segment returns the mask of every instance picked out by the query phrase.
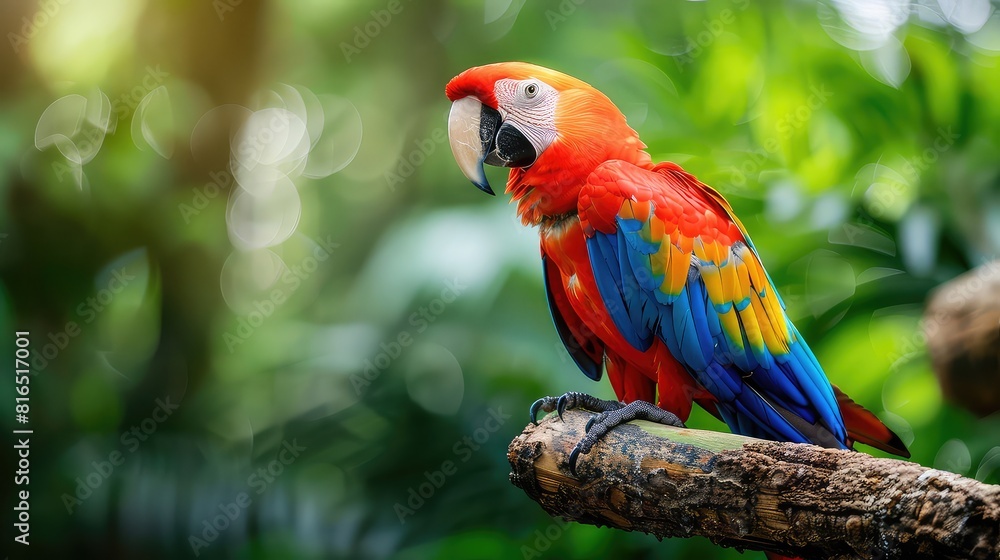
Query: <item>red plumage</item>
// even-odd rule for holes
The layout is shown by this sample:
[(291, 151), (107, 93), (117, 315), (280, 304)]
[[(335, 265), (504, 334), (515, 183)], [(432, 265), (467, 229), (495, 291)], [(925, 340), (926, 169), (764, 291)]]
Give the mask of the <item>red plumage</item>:
[[(553, 115), (534, 114), (535, 122), (551, 117), (556, 136), (529, 166), (512, 168), (506, 186), (524, 224), (538, 226), (549, 297), (561, 336), (577, 359), (600, 368), (602, 361), (619, 401), (650, 401), (686, 420), (695, 401), (718, 417), (723, 403), (728, 409), (727, 423), (734, 426), (734, 400), (722, 401), (705, 387), (705, 372), (696, 380), (689, 354), (682, 357), (658, 334), (647, 346), (621, 330), (621, 305), (639, 305), (607, 298), (592, 265), (593, 247), (587, 244), (596, 234), (615, 235), (624, 220), (642, 229), (634, 242), (664, 249), (663, 254), (648, 254), (652, 272), (664, 275), (661, 288), (668, 299), (689, 284), (696, 257), (719, 275), (697, 286), (710, 296), (709, 313), (714, 300), (723, 329), (728, 329), (730, 344), (755, 348), (746, 359), (778, 371), (774, 356), (797, 360), (793, 378), (763, 390), (751, 387), (766, 404), (804, 433), (812, 434), (808, 418), (816, 410), (836, 441), (827, 440), (820, 429), (806, 438), (844, 447), (857, 440), (908, 457), (905, 445), (873, 415), (836, 390), (836, 397), (808, 348), (789, 348), (800, 343), (766, 274), (744, 229), (723, 197), (673, 163), (654, 164), (634, 130), (608, 98), (581, 80), (545, 68), (523, 63), (503, 63), (468, 69), (450, 81), (445, 92), (453, 102), (472, 96), (507, 119), (512, 110), (525, 111), (525, 107), (506, 107), (499, 101), (496, 85), (502, 81), (537, 81), (553, 88), (559, 97)], [(749, 384), (755, 370), (738, 371), (734, 382)], [(726, 310), (733, 304), (741, 305), (738, 319)], [(682, 351), (693, 351), (689, 340)], [(736, 259), (742, 268), (728, 265)], [(715, 391), (729, 391), (722, 384)]]

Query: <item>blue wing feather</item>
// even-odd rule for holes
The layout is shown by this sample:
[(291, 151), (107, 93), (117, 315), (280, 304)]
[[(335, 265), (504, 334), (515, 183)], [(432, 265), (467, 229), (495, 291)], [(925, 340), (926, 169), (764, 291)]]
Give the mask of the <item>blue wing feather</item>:
[(618, 252), (620, 256), (621, 290), (626, 306), (631, 310), (628, 314), (632, 322), (634, 331), (645, 348), (649, 347), (654, 339), (654, 334), (651, 327), (658, 320), (657, 309), (649, 301), (652, 297), (649, 290), (641, 289), (638, 280), (643, 275), (635, 273), (641, 261), (648, 258), (639, 254), (629, 246), (623, 230), (619, 229), (617, 234)]
[[(815, 358), (796, 332), (787, 355), (775, 356), (767, 349), (755, 351), (742, 327), (743, 347), (729, 343), (720, 324), (718, 313), (708, 297), (703, 278), (695, 269), (688, 276), (686, 285), (677, 297), (665, 298), (659, 288), (664, 278), (650, 270), (649, 256), (660, 247), (641, 236), (643, 223), (636, 219), (617, 219), (617, 231), (612, 233), (596, 232), (587, 239), (587, 246), (600, 294), (618, 330), (631, 345), (644, 352), (658, 337), (695, 379), (718, 399), (717, 406), (720, 414), (733, 431), (754, 437), (797, 442), (814, 442), (836, 447), (846, 447), (846, 430), (831, 388)], [(736, 309), (746, 309), (749, 299), (738, 304)]]
[(629, 311), (629, 307), (622, 292), (620, 261), (618, 257), (618, 246), (616, 236), (598, 232), (587, 239), (588, 252), (597, 285), (606, 308), (621, 335), (634, 347), (644, 352), (653, 342), (653, 336), (642, 336), (635, 328)]
[(705, 303), (708, 299), (703, 282), (699, 281), (693, 281), (689, 278), (687, 289), (690, 300), (691, 316), (700, 352), (706, 363), (714, 358), (713, 354), (715, 348), (714, 339), (706, 312)]

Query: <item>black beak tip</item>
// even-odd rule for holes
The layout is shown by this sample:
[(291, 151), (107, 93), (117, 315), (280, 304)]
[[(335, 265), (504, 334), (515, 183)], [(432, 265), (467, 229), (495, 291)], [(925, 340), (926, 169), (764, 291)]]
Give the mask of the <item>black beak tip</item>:
[(488, 182), (484, 180), (482, 183), (474, 182), (473, 183), (477, 188), (489, 195), (495, 196), (495, 192), (492, 189)]

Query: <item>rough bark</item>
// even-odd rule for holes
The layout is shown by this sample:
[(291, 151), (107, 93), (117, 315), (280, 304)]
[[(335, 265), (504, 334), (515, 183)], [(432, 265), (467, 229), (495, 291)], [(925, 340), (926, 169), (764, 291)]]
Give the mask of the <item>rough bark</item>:
[(925, 312), (924, 328), (929, 354), (944, 394), (948, 400), (980, 416), (986, 416), (1000, 410), (1000, 261), (991, 261), (940, 286), (934, 293)]
[(562, 422), (552, 414), (537, 426), (530, 425), (510, 444), (508, 458), (512, 467), (511, 481), (552, 515), (588, 524), (649, 533), (661, 538), (703, 536), (720, 545), (775, 552), (807, 558), (938, 559), (1000, 559), (1000, 487), (899, 460), (874, 458), (859, 452), (831, 450), (809, 445), (769, 442), (730, 434), (668, 427), (639, 421), (613, 429), (588, 455), (581, 456), (575, 477), (569, 471), (567, 462), (570, 451), (583, 434), (590, 412), (567, 411)]

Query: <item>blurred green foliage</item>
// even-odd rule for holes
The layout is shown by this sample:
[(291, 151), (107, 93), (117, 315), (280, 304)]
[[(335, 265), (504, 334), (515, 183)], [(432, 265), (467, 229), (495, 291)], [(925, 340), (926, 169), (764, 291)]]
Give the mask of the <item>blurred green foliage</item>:
[[(529, 60), (578, 76), (610, 95), (658, 159), (673, 159), (726, 195), (747, 226), (791, 314), (834, 382), (902, 435), (917, 462), (995, 483), (1000, 481), (1000, 418), (979, 419), (943, 401), (926, 357), (920, 317), (928, 291), (1000, 251), (1000, 103), (1000, 21), (986, 2), (946, 13), (938, 3), (879, 2), (865, 20), (856, 2), (515, 0), (129, 2), (15, 2), (0, 9), (12, 48), (1, 49), (0, 162), (0, 321), (12, 356), (14, 330), (30, 330), (35, 373), (31, 380), (31, 554), (113, 557), (352, 558), (670, 558), (739, 557), (702, 539), (668, 540), (554, 521), (507, 481), (506, 445), (525, 425), (527, 406), (538, 396), (579, 389), (611, 398), (610, 386), (587, 381), (562, 351), (545, 306), (535, 234), (516, 223), (513, 208), (468, 186), (442, 140), (448, 107), (443, 84), (466, 67), (502, 60)], [(283, 83), (325, 99), (327, 143), (313, 149), (309, 162), (351, 162), (323, 178), (295, 177), (301, 213), (276, 222), (295, 231), (281, 243), (248, 250), (233, 234), (234, 223), (268, 214), (269, 206), (234, 211), (231, 157), (243, 107), (272, 107)], [(83, 95), (92, 111), (73, 149), (57, 138), (40, 150), (36, 146), (45, 108), (67, 95)], [(726, 429), (698, 410), (689, 424), (699, 428)], [(112, 115), (102, 122), (100, 92), (106, 94)], [(15, 398), (11, 382), (0, 385), (3, 401)], [(224, 105), (217, 124), (203, 115)], [(163, 399), (180, 406), (164, 417)], [(225, 529), (207, 529), (222, 514)]]

